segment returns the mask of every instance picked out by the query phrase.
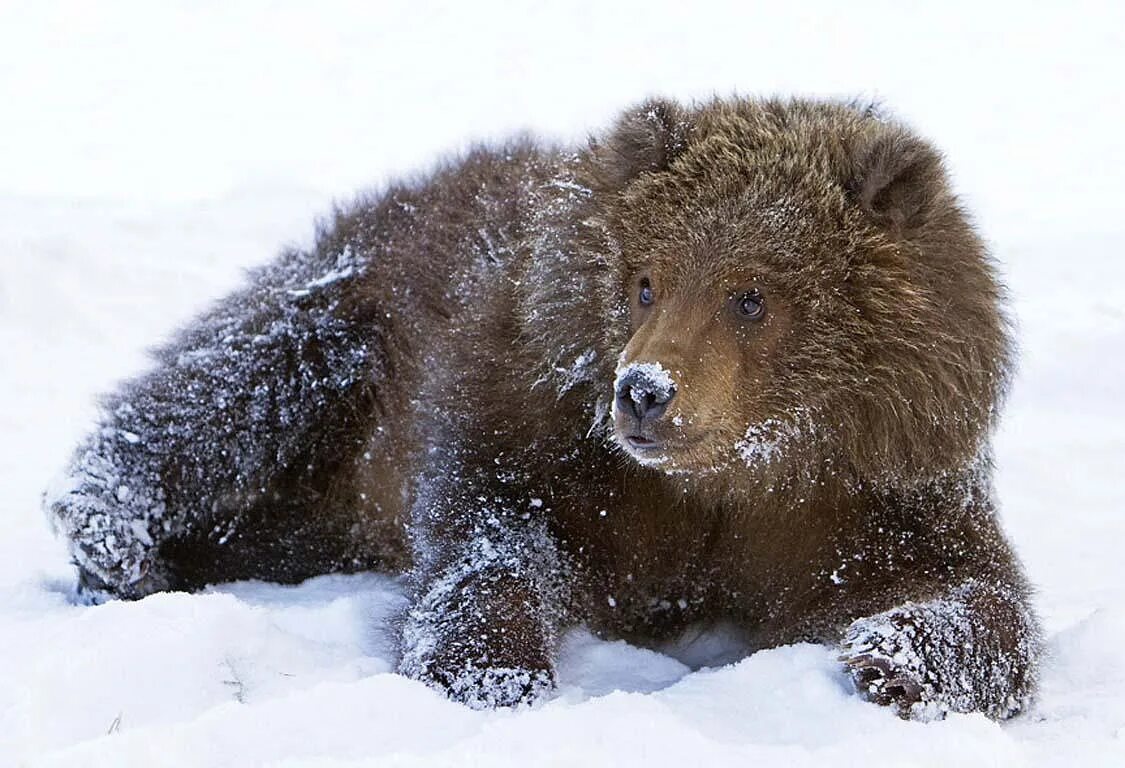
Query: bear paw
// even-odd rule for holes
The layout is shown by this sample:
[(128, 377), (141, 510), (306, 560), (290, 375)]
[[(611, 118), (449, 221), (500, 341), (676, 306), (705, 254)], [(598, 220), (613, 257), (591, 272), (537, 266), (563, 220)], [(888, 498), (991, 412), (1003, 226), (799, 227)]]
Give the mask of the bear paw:
[(512, 668), (487, 668), (469, 665), (456, 672), (430, 671), (425, 680), (430, 686), (446, 692), (449, 697), (473, 709), (491, 709), (501, 707), (529, 706), (544, 698), (554, 687), (553, 677), (548, 670)]
[(175, 589), (172, 580), (158, 567), (148, 561), (143, 562), (136, 570), (138, 577), (132, 580), (126, 579), (124, 569), (97, 570), (84, 565), (80, 560), (76, 559), (77, 577), (77, 602), (89, 605), (100, 604), (113, 599), (137, 600), (154, 593)]
[(900, 718), (926, 721), (943, 718), (946, 710), (941, 703), (938, 681), (921, 650), (922, 627), (909, 611), (893, 611), (856, 621), (848, 628), (841, 646), (839, 660), (843, 662), (857, 692), (873, 703), (892, 708)]

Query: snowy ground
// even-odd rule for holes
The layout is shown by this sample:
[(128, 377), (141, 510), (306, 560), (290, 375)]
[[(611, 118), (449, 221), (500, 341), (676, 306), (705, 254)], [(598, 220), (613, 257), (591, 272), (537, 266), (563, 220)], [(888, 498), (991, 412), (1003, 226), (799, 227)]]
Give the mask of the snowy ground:
[[(425, 7), (405, 0), (376, 6), (219, 4), (3, 4), (0, 22), (0, 476), (0, 765), (640, 765), (1125, 765), (1125, 582), (1119, 574), (1125, 531), (1125, 159), (1119, 145), (1125, 110), (1118, 80), (1125, 67), (1125, 13), (1113, 5), (981, 4), (911, 17), (901, 4), (846, 4), (783, 14), (774, 8), (580, 4), (514, 12), (480, 3)], [(667, 656), (574, 633), (566, 640), (559, 698), (533, 711), (474, 713), (394, 674), (389, 619), (404, 599), (396, 582), (380, 576), (326, 577), (293, 588), (248, 583), (89, 608), (68, 603), (72, 576), (39, 511), (38, 496), (91, 421), (94, 396), (144, 365), (143, 349), (238, 281), (241, 268), (269, 258), (283, 242), (304, 242), (333, 197), (419, 165), (466, 140), (528, 127), (567, 139), (604, 123), (616, 108), (654, 91), (686, 98), (734, 90), (876, 95), (946, 148), (959, 186), (1004, 266), (1021, 330), (1023, 366), (998, 442), (999, 491), (1005, 522), (1036, 584), (1051, 646), (1038, 706), (1030, 715), (1002, 726), (972, 715), (926, 725), (904, 723), (850, 695), (829, 650), (809, 645), (774, 649), (732, 665), (695, 671)], [(678, 652), (697, 660), (720, 650), (721, 638), (702, 638)]]

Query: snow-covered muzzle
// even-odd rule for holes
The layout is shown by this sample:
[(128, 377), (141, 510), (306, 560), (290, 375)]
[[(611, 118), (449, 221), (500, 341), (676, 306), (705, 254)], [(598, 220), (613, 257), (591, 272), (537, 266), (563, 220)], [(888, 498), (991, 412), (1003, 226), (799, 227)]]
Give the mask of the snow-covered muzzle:
[(800, 407), (768, 417), (743, 412), (746, 402), (727, 396), (726, 388), (708, 376), (673, 365), (651, 360), (626, 362), (623, 354), (613, 381), (612, 416), (614, 441), (624, 452), (641, 465), (658, 469), (667, 474), (710, 474), (735, 466), (760, 472), (780, 463), (801, 442), (817, 432), (812, 417), (806, 408)]
[[(619, 356), (612, 388), (612, 416), (615, 441), (628, 456), (643, 466), (655, 468), (667, 474), (709, 474), (729, 464), (737, 455), (733, 443), (746, 431), (731, 372), (736, 365), (738, 352), (701, 335), (693, 336), (680, 323), (656, 323), (638, 329)], [(688, 343), (671, 342), (687, 336), (692, 336)]]
[(676, 394), (677, 388), (674, 375), (659, 362), (634, 362), (617, 368), (614, 384), (613, 412), (615, 440), (626, 452), (643, 465), (658, 466), (668, 461), (669, 452), (675, 448), (676, 438), (675, 430), (669, 430), (667, 425), (682, 426), (683, 418), (677, 415), (667, 422), (665, 420)]

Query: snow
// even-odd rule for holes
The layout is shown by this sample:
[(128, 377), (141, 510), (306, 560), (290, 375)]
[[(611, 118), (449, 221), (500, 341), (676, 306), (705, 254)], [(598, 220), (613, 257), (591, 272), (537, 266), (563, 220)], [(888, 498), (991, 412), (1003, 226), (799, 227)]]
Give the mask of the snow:
[[(914, 9), (904, 4), (802, 5), (800, 12), (744, 4), (430, 5), (402, 2), (342, 5), (319, 13), (301, 4), (24, 4), (6, 8), (0, 30), (0, 99), (6, 114), (0, 160), (0, 472), (0, 764), (41, 766), (686, 765), (1125, 765), (1125, 584), (1120, 577), (1120, 542), (1125, 541), (1125, 399), (1125, 265), (1120, 258), (1125, 177), (1118, 136), (1125, 114), (1114, 77), (1125, 68), (1125, 10), (1119, 4), (970, 4)], [(720, 632), (690, 637), (660, 653), (596, 639), (580, 628), (564, 635), (558, 695), (531, 710), (474, 712), (396, 674), (393, 636), (406, 599), (403, 583), (381, 575), (318, 578), (295, 587), (245, 583), (91, 607), (73, 603), (73, 571), (40, 512), (40, 496), (91, 425), (96, 395), (143, 368), (145, 350), (239, 284), (241, 269), (265, 263), (286, 243), (310, 243), (313, 219), (358, 188), (429, 165), (440, 152), (527, 127), (565, 140), (604, 125), (620, 107), (654, 91), (685, 98), (735, 90), (876, 96), (944, 148), (958, 188), (992, 246), (1010, 287), (1021, 343), (1020, 368), (995, 446), (1003, 520), (1037, 588), (1049, 646), (1038, 702), (1029, 714), (1004, 725), (961, 714), (927, 724), (903, 722), (852, 694), (832, 649), (808, 645), (772, 649), (744, 659)], [(295, 291), (329, 288), (328, 272), (290, 286)], [(559, 362), (568, 374), (583, 375), (582, 350)], [(126, 429), (115, 437), (128, 447), (144, 434)]]
[(775, 419), (767, 419), (759, 423), (750, 425), (741, 439), (735, 443), (735, 448), (740, 458), (749, 466), (768, 464), (782, 458), (787, 442), (801, 438), (801, 431), (794, 422)]
[(556, 367), (555, 371), (559, 374), (558, 393), (560, 397), (568, 391), (579, 384), (590, 379), (593, 374), (593, 366), (597, 358), (597, 352), (592, 349), (587, 349), (574, 359), (570, 367)]

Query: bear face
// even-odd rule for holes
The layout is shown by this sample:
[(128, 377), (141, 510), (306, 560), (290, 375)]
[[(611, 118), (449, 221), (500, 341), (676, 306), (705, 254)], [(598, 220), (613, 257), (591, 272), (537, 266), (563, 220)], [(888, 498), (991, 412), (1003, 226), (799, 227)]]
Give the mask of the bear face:
[(792, 358), (793, 304), (780, 289), (784, 278), (768, 270), (765, 259), (753, 257), (753, 248), (743, 247), (734, 233), (711, 228), (717, 237), (693, 243), (657, 237), (653, 243), (642, 245), (642, 255), (630, 261), (622, 291), (629, 295), (630, 338), (619, 358), (614, 387), (614, 436), (619, 445), (639, 462), (671, 473), (708, 474), (728, 469), (732, 462), (771, 461), (771, 451), (754, 451), (746, 441), (753, 425), (796, 425), (805, 405), (785, 402), (786, 380), (794, 373), (786, 361)]
[(598, 217), (618, 262), (609, 292), (625, 331), (610, 335), (620, 346), (605, 353), (616, 362), (613, 391), (613, 439), (633, 459), (664, 472), (698, 477), (722, 472), (726, 483), (776, 481), (779, 472), (791, 483), (843, 471), (856, 482), (914, 484), (978, 461), (1008, 379), (1010, 352), (1005, 320), (996, 310), (1002, 292), (981, 244), (948, 188), (940, 157), (927, 143), (868, 111), (825, 103), (716, 102), (687, 111), (670, 104), (651, 103), (629, 113), (593, 156), (585, 176), (603, 206)]
[(783, 347), (791, 324), (791, 310), (782, 297), (775, 298), (771, 283), (760, 270), (742, 265), (715, 276), (704, 264), (692, 259), (667, 263), (655, 257), (637, 273), (630, 310), (632, 336), (621, 355), (615, 382), (614, 432), (616, 441), (639, 462), (672, 472), (709, 473), (724, 469), (734, 457), (730, 451), (744, 438), (750, 424), (768, 424), (788, 407), (771, 393), (771, 386), (785, 375)]

